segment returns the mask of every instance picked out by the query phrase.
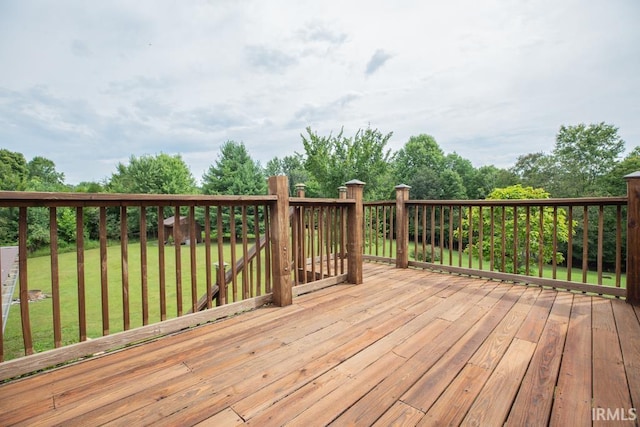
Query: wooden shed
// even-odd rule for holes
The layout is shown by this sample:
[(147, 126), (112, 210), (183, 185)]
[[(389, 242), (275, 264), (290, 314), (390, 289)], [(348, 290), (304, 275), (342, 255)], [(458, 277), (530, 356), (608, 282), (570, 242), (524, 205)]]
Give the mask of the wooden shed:
[[(175, 244), (188, 244), (190, 239), (190, 218), (186, 216), (180, 216), (179, 223), (179, 227), (176, 227), (175, 215), (167, 218), (163, 221), (165, 239), (168, 239), (171, 235)], [(202, 236), (202, 230), (200, 225), (196, 221), (195, 225), (196, 237), (196, 243), (199, 243), (203, 241)]]

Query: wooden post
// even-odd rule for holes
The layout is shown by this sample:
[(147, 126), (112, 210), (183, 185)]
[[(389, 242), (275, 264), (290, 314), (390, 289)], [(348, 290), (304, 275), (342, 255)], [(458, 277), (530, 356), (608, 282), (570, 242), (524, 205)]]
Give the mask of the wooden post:
[(345, 186), (340, 186), (339, 188), (338, 186), (339, 195), (339, 199), (346, 199), (347, 197), (347, 187)]
[(627, 251), (626, 287), (627, 291), (626, 301), (631, 304), (640, 305), (640, 172), (635, 172), (624, 177), (627, 181), (628, 212)]
[(348, 199), (354, 199), (355, 203), (348, 208), (347, 229), (347, 239), (348, 263), (347, 282), (354, 284), (361, 284), (363, 280), (363, 273), (362, 269), (363, 259), (363, 228), (364, 222), (363, 199), (363, 188), (365, 183), (355, 179), (346, 183)]
[(296, 193), (297, 197), (304, 198), (305, 196), (305, 191), (306, 185), (302, 183), (299, 183), (295, 185)]
[(409, 200), (409, 191), (411, 187), (405, 184), (401, 184), (395, 187), (396, 193), (396, 268), (408, 268), (409, 224), (409, 216), (408, 211), (405, 206), (405, 201)]
[(272, 281), (273, 301), (276, 306), (284, 306), (292, 304), (292, 281), (290, 267), (290, 247), (289, 224), (289, 193), (288, 178), (285, 176), (273, 176), (268, 179), (269, 195), (277, 195), (277, 201), (270, 206), (270, 228), (271, 248), (272, 270)]

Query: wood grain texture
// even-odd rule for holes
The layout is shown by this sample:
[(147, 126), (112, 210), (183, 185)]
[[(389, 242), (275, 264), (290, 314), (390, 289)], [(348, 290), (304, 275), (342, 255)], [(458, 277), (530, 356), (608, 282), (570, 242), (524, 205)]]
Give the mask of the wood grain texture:
[[(621, 301), (414, 269), (395, 269), (380, 263), (365, 264), (362, 285), (337, 284), (295, 297), (287, 307), (248, 305), (244, 302), (186, 316), (172, 326), (173, 334), (108, 354), (0, 385), (0, 425), (210, 425), (452, 425), (467, 424), (494, 425), (568, 425), (589, 424), (592, 402), (599, 407), (630, 408), (637, 404), (639, 386), (640, 328), (637, 308)], [(229, 316), (240, 309), (249, 312), (208, 323), (204, 315)], [(207, 323), (178, 332), (178, 328), (200, 323)], [(117, 341), (119, 333), (102, 338)], [(12, 365), (4, 362), (0, 371)]]

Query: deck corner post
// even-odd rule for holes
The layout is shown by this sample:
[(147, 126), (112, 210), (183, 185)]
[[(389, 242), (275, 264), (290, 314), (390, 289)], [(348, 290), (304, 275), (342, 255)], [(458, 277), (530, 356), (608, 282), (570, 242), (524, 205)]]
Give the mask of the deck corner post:
[(631, 304), (640, 305), (640, 171), (625, 176), (627, 183), (627, 195), (628, 199), (627, 220), (627, 257), (626, 286), (627, 292), (626, 301)]
[(410, 186), (403, 184), (401, 184), (395, 187), (396, 193), (396, 215), (397, 219), (396, 224), (396, 268), (408, 268), (408, 255), (409, 233), (409, 218), (408, 211), (405, 204), (409, 197)]
[(347, 191), (346, 195), (348, 199), (354, 199), (355, 203), (349, 206), (347, 212), (347, 253), (348, 261), (347, 282), (357, 285), (363, 283), (363, 257), (364, 219), (363, 196), (364, 182), (355, 179), (346, 183)]
[(269, 194), (278, 196), (276, 202), (270, 205), (270, 228), (271, 242), (272, 278), (273, 300), (274, 304), (281, 307), (292, 304), (292, 283), (290, 263), (289, 210), (289, 193), (288, 178), (285, 176), (273, 176), (268, 178), (268, 184)]

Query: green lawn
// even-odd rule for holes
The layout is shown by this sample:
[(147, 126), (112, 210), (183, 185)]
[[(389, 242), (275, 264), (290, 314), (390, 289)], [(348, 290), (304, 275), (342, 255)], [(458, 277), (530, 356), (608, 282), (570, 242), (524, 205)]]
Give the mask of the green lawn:
[[(59, 256), (59, 269), (63, 346), (79, 341), (76, 253), (64, 253)], [(102, 336), (102, 307), (99, 248), (85, 251), (86, 308), (88, 336), (92, 338)], [(120, 246), (109, 246), (108, 251), (109, 312), (109, 334), (124, 330)], [(37, 352), (53, 348), (52, 298), (28, 304), (29, 308), (34, 348)], [(131, 243), (128, 247), (129, 271), (130, 328), (142, 326), (142, 302), (139, 243)], [(160, 322), (160, 305), (158, 247), (154, 241), (148, 244), (148, 295), (149, 323)], [(5, 331), (4, 344), (5, 360), (23, 356), (23, 344), (19, 304), (11, 308)], [(28, 281), (30, 290), (38, 289), (51, 295), (50, 256), (28, 258)], [(175, 266), (175, 247), (165, 246), (166, 308), (167, 318), (176, 317), (178, 312)], [(182, 310), (185, 314), (190, 310), (192, 298), (191, 283), (190, 247), (181, 246)], [(206, 293), (205, 246), (201, 244), (196, 247), (197, 271), (197, 299)], [(378, 244), (378, 256), (395, 257), (395, 241), (386, 240), (384, 249), (380, 240)], [(615, 286), (615, 275), (604, 273), (603, 285)], [(224, 261), (231, 265), (231, 245), (224, 244)], [(572, 272), (572, 281), (582, 282), (582, 270), (574, 268)], [(559, 266), (555, 271), (558, 279), (567, 279), (567, 269)], [(236, 300), (242, 299), (242, 277), (237, 279)], [(597, 273), (589, 270), (586, 283), (597, 284)], [(452, 265), (459, 266), (459, 251), (452, 251), (451, 255)], [(211, 245), (212, 264), (216, 264), (218, 257), (217, 246)], [(265, 294), (264, 263), (263, 259), (260, 292)], [(462, 253), (462, 267), (469, 267), (469, 256)], [(252, 296), (257, 294), (257, 274), (254, 273)], [(232, 287), (230, 283), (226, 301), (234, 301)], [(552, 270), (549, 265), (544, 271), (543, 277), (552, 278)], [(375, 249), (365, 245), (365, 254), (377, 255)], [(236, 246), (236, 259), (242, 257), (242, 244)], [(449, 264), (449, 251), (445, 250), (443, 256), (445, 264)], [(479, 268), (479, 259), (472, 258), (472, 268)], [(410, 241), (409, 250), (411, 260), (415, 244)], [(483, 260), (483, 270), (489, 270), (489, 262)], [(625, 287), (625, 278), (623, 274), (621, 287)], [(215, 281), (215, 268), (211, 270)], [(257, 268), (254, 262), (253, 271)]]
[[(77, 263), (75, 252), (58, 255), (63, 346), (79, 341), (78, 315)], [(102, 336), (103, 324), (99, 249), (85, 250), (85, 278), (87, 335), (91, 338)], [(124, 330), (122, 291), (122, 276), (120, 245), (108, 247), (109, 319), (109, 334)], [(34, 350), (39, 351), (53, 348), (53, 332), (52, 299), (47, 299), (29, 303), (29, 310)], [(142, 299), (140, 253), (140, 243), (131, 243), (128, 248), (130, 328), (142, 326)], [(160, 300), (158, 248), (156, 241), (147, 245), (148, 296), (149, 324), (160, 321)], [(12, 305), (5, 330), (4, 343), (5, 361), (24, 354), (19, 305)], [(178, 311), (175, 247), (165, 245), (166, 309), (167, 318), (177, 317)], [(46, 294), (51, 295), (50, 256), (28, 258), (28, 286), (30, 290), (41, 290)], [(191, 308), (192, 299), (190, 249), (187, 245), (181, 248), (182, 312), (187, 313)], [(197, 272), (197, 299), (206, 293), (205, 244), (196, 246)], [(231, 246), (224, 244), (224, 262), (231, 265)], [(242, 299), (242, 276), (237, 280), (236, 300)], [(217, 245), (211, 245), (212, 264), (216, 264), (218, 259)], [(254, 261), (253, 296), (257, 293), (256, 263)], [(265, 293), (264, 265), (262, 261), (261, 293)], [(229, 303), (234, 301), (231, 282), (226, 299)], [(237, 244), (236, 249), (236, 259), (242, 258), (242, 244)], [(213, 283), (217, 271), (212, 267)], [(20, 294), (17, 285), (14, 299)]]

